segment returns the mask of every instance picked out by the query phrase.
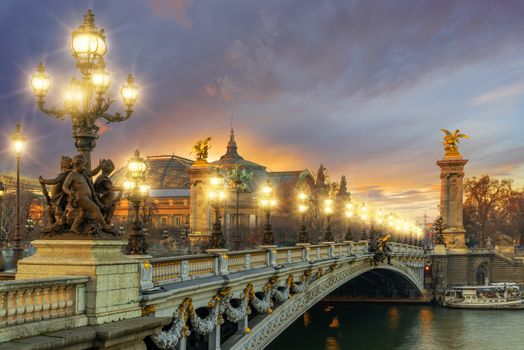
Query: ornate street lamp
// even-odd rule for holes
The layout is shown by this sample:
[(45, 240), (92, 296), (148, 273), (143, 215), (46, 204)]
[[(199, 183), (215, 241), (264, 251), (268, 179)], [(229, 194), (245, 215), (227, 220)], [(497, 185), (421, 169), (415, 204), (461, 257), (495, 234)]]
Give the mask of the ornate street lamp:
[(355, 214), (355, 210), (354, 206), (351, 202), (347, 202), (349, 203), (346, 203), (345, 208), (346, 209), (345, 213), (347, 220), (347, 230), (344, 239), (346, 242), (353, 241), (353, 236), (351, 228), (351, 221)]
[(145, 255), (147, 250), (147, 245), (142, 228), (142, 222), (140, 214), (140, 206), (149, 198), (149, 186), (146, 182), (145, 175), (147, 169), (147, 165), (144, 160), (140, 155), (139, 150), (136, 150), (133, 157), (128, 161), (127, 166), (126, 178), (123, 185), (125, 195), (129, 202), (131, 202), (133, 206), (134, 216), (132, 227), (132, 233), (130, 234), (127, 249), (127, 254), (132, 255)]
[(221, 210), (225, 205), (226, 196), (225, 183), (224, 178), (218, 174), (210, 179), (210, 189), (208, 193), (208, 199), (209, 203), (214, 210), (214, 221), (212, 225), (212, 235), (211, 240), (210, 249), (224, 249), (225, 245), (225, 241), (223, 237), (222, 231), (221, 216)]
[(359, 217), (362, 222), (362, 229), (361, 240), (366, 240), (368, 239), (366, 229), (366, 221), (368, 218), (368, 210), (365, 204), (363, 202), (359, 208)]
[(331, 229), (331, 218), (334, 210), (333, 209), (333, 200), (331, 199), (327, 199), (325, 200), (324, 201), (324, 212), (326, 216), (326, 227), (324, 239), (324, 242), (333, 242), (333, 235)]
[(306, 226), (306, 214), (309, 208), (307, 204), (308, 198), (309, 198), (307, 194), (305, 192), (301, 192), (298, 196), (298, 200), (299, 202), (298, 206), (298, 210), (301, 216), (301, 223), (299, 236), (298, 243), (302, 244), (306, 244), (309, 243), (309, 239)]
[(276, 205), (276, 201), (274, 197), (273, 187), (271, 183), (268, 178), (266, 185), (262, 189), (261, 198), (259, 203), (260, 207), (264, 210), (266, 218), (266, 222), (264, 228), (264, 232), (263, 236), (262, 245), (266, 246), (270, 246), (274, 244), (274, 237), (272, 231), (270, 218), (271, 212)]
[(1, 250), (4, 246), (6, 239), (4, 235), (3, 218), (3, 198), (5, 194), (5, 189), (4, 185), (2, 181), (0, 181), (0, 248)]
[(16, 158), (16, 215), (15, 232), (13, 248), (13, 258), (14, 264), (16, 267), (18, 262), (23, 256), (22, 239), (20, 229), (21, 229), (20, 212), (20, 161), (21, 155), (24, 149), (26, 138), (21, 131), (21, 125), (17, 123), (15, 131), (11, 135), (11, 140), (13, 148)]
[(72, 79), (69, 87), (64, 90), (63, 107), (53, 107), (49, 109), (45, 107), (45, 98), (50, 87), (50, 78), (45, 72), (45, 67), (41, 62), (37, 67), (37, 72), (32, 76), (31, 85), (37, 100), (38, 107), (45, 114), (58, 119), (64, 119), (67, 115), (71, 116), (73, 133), (77, 150), (87, 158), (89, 170), (91, 167), (91, 153), (96, 145), (99, 128), (96, 123), (97, 119), (105, 119), (108, 123), (125, 121), (130, 118), (133, 112), (132, 108), (138, 99), (138, 89), (134, 82), (133, 76), (129, 74), (126, 82), (120, 90), (122, 101), (126, 107), (124, 115), (118, 113), (110, 114), (108, 110), (114, 101), (105, 95), (111, 83), (110, 75), (105, 69), (104, 57), (107, 51), (105, 31), (96, 27), (93, 12), (89, 9), (84, 17), (84, 23), (71, 33), (70, 50), (77, 64), (76, 65), (82, 76), (80, 80)]

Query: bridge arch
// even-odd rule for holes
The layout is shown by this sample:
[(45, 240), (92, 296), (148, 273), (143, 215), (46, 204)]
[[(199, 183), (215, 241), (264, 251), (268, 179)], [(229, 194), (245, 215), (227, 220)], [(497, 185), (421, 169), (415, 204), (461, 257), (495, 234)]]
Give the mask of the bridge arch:
[(262, 348), (266, 346), (277, 336), (283, 331), (305, 312), (329, 294), (341, 286), (358, 277), (370, 271), (377, 270), (385, 270), (393, 272), (411, 283), (414, 288), (424, 296), (425, 292), (423, 285), (423, 268), (422, 264), (408, 261), (402, 262), (392, 260), (391, 264), (387, 264), (379, 263), (374, 265), (370, 264), (369, 260), (362, 260), (362, 261), (344, 265), (323, 276), (309, 285), (305, 291), (292, 297), (274, 309), (272, 315), (264, 317), (260, 322), (253, 326), (250, 333), (245, 335), (231, 344), (227, 341), (224, 344), (223, 349), (251, 349)]

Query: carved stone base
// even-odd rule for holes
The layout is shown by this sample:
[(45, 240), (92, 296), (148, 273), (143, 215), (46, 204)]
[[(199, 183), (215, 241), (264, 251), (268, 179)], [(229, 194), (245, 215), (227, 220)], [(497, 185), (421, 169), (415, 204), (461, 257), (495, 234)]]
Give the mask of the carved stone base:
[(445, 230), (443, 231), (444, 241), (447, 249), (448, 248), (454, 249), (457, 248), (466, 248), (465, 239), (465, 231), (453, 230)]
[(34, 255), (19, 261), (16, 279), (33, 279), (54, 276), (75, 275), (88, 276), (86, 304), (86, 314), (90, 325), (102, 324), (113, 321), (138, 317), (142, 314), (138, 303), (140, 286), (139, 269), (139, 262), (123, 254), (122, 249), (128, 242), (120, 240), (64, 240), (54, 239), (52, 240), (38, 240), (31, 242), (37, 249)]

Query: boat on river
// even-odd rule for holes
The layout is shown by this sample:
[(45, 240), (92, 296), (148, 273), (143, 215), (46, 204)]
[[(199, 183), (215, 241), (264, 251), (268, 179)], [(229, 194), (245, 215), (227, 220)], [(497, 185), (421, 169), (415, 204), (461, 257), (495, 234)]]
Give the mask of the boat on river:
[(442, 301), (443, 306), (452, 308), (473, 309), (524, 309), (524, 300), (521, 296), (521, 292), (519, 286), (515, 283), (493, 283), (493, 284), (482, 286), (457, 286), (447, 290)]

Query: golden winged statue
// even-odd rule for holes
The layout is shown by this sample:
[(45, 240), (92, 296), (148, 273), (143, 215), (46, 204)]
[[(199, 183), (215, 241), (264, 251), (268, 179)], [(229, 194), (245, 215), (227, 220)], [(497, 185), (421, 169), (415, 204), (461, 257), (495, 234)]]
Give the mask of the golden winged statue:
[(196, 142), (192, 149), (191, 154), (195, 153), (196, 157), (196, 161), (206, 161), (208, 157), (208, 152), (211, 147), (210, 143), (211, 139), (211, 137), (206, 138), (206, 139)]
[(460, 154), (458, 150), (458, 144), (461, 138), (466, 139), (470, 137), (465, 134), (461, 134), (459, 129), (456, 129), (453, 133), (446, 129), (440, 129), (445, 134), (443, 139), (443, 143), (446, 156), (459, 156)]

